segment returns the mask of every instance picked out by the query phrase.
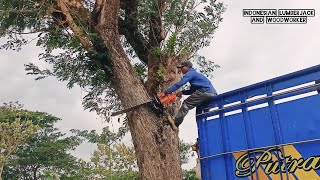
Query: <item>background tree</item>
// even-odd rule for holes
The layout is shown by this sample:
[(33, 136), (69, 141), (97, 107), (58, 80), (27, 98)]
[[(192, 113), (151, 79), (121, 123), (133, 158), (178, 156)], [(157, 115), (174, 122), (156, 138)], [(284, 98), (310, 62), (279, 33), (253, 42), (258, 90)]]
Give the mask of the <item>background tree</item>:
[(183, 173), (183, 179), (186, 180), (199, 180), (197, 176), (196, 177), (196, 172), (193, 170), (184, 170)]
[(30, 119), (28, 112), (20, 110), (20, 106), (17, 104), (11, 103), (4, 106), (0, 107), (0, 179), (2, 179), (3, 168), (7, 163), (12, 154), (18, 149), (18, 147), (37, 131), (38, 127), (37, 125), (34, 125)]
[(20, 146), (10, 159), (9, 163), (4, 170), (4, 178), (7, 179), (38, 179), (43, 176), (44, 176), (45, 172), (52, 171), (62, 177), (67, 177), (72, 176), (73, 172), (79, 167), (76, 158), (70, 154), (70, 151), (75, 149), (81, 142), (80, 138), (73, 136), (66, 137), (65, 134), (60, 132), (54, 125), (60, 119), (44, 112), (33, 112), (24, 110), (29, 114), (30, 120), (39, 127), (38, 131)]
[(136, 160), (134, 149), (132, 147), (128, 146), (121, 142), (124, 137), (129, 130), (125, 127), (121, 127), (117, 133), (112, 132), (107, 126), (102, 130), (101, 134), (97, 134), (95, 130), (89, 131), (72, 130), (77, 136), (83, 138), (89, 142), (97, 145), (97, 149), (93, 153), (89, 163), (82, 162), (82, 171), (78, 174), (82, 175), (81, 179), (93, 179), (91, 178), (101, 179), (120, 180), (125, 179), (129, 180), (134, 179), (138, 179), (137, 165)]
[[(117, 133), (111, 132), (108, 127), (103, 128), (102, 134), (97, 134), (95, 130), (88, 132), (87, 130), (83, 131), (77, 130), (72, 130), (72, 132), (85, 139), (89, 142), (97, 145), (97, 150), (95, 150), (89, 162), (80, 161), (82, 167), (77, 177), (79, 179), (92, 179), (94, 178), (99, 179), (122, 180), (131, 180), (138, 179), (137, 164), (135, 154), (133, 147), (124, 144), (122, 141), (128, 130), (125, 126), (119, 129)], [(188, 163), (188, 160), (191, 155), (190, 144), (181, 141), (179, 148), (181, 160), (182, 164)], [(192, 171), (184, 171), (184, 179), (189, 179), (193, 177)]]
[[(87, 163), (83, 162), (83, 167), (80, 173), (83, 176), (78, 176), (78, 178), (87, 179), (94, 178), (98, 179), (121, 180), (135, 180), (139, 179), (138, 176), (136, 160), (133, 148), (124, 144), (115, 144), (110, 146), (105, 144), (97, 144), (98, 148), (93, 154), (91, 158), (91, 161)], [(183, 170), (183, 180), (196, 180), (198, 179), (196, 175), (194, 170)], [(180, 154), (182, 158), (182, 163), (187, 163), (190, 155), (189, 151), (190, 147), (185, 149), (181, 148), (180, 150)], [(187, 147), (187, 143), (183, 143), (182, 147)]]
[[(208, 45), (218, 24), (222, 20), (221, 14), (224, 10), (223, 5), (213, 0), (94, 0), (52, 0), (48, 1), (40, 0), (13, 1), (9, 0), (3, 0), (0, 5), (1, 9), (0, 24), (0, 36), (8, 36), (8, 41), (2, 48), (18, 50), (30, 41), (25, 34), (36, 33), (37, 45), (44, 48), (44, 52), (38, 56), (53, 66), (51, 68), (42, 70), (38, 68), (33, 64), (28, 64), (26, 68), (30, 74), (37, 74), (39, 79), (49, 76), (54, 76), (63, 81), (68, 81), (68, 88), (76, 84), (88, 91), (84, 99), (84, 107), (96, 111), (102, 115), (107, 115), (109, 111), (121, 107), (126, 108), (149, 100), (151, 95), (168, 87), (179, 79), (176, 67), (182, 60), (193, 59), (209, 67), (204, 67), (208, 73), (214, 69), (215, 64), (198, 55), (198, 50)], [(140, 174), (142, 179), (182, 179), (182, 174), (179, 156), (177, 134), (162, 123), (163, 117), (159, 118), (146, 107), (141, 107), (127, 114), (127, 120), (135, 149)], [(178, 104), (167, 109), (169, 113), (173, 114)]]

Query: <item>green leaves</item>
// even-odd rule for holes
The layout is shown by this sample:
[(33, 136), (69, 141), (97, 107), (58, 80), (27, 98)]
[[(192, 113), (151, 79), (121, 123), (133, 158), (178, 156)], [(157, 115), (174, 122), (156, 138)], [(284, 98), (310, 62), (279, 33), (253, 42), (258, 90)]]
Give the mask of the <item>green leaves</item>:
[(45, 28), (45, 23), (48, 22), (47, 16), (47, 11), (50, 6), (50, 0), (40, 6), (36, 0), (20, 1), (1, 0), (0, 19), (0, 26), (1, 28), (0, 33), (0, 37), (12, 33), (22, 33), (27, 29), (31, 31), (35, 31), (39, 29)]
[(216, 69), (221, 67), (220, 66), (209, 60), (208, 60), (203, 56), (195, 56), (195, 60), (196, 62), (199, 66), (199, 71), (206, 76), (210, 78), (214, 77), (212, 72)]
[[(94, 1), (83, 1), (86, 5), (84, 9), (70, 9), (73, 19), (92, 44), (92, 52), (84, 49), (75, 33), (71, 31), (70, 27), (58, 25), (56, 16), (59, 12), (54, 1), (32, 0), (22, 1), (2, 0), (0, 6), (0, 37), (7, 37), (8, 41), (0, 47), (4, 49), (20, 50), (25, 45), (34, 40), (38, 41), (36, 45), (43, 48), (44, 52), (39, 55), (39, 59), (48, 63), (49, 67), (44, 69), (38, 68), (36, 64), (25, 64), (27, 74), (36, 75), (36, 81), (53, 75), (60, 81), (66, 81), (69, 89), (77, 85), (88, 92), (83, 102), (84, 107), (108, 118), (108, 111), (119, 107), (120, 103), (112, 86), (111, 80), (113, 76), (113, 66), (110, 53), (106, 47), (103, 38), (94, 30), (93, 23), (92, 10)], [(196, 58), (198, 50), (209, 45), (215, 29), (222, 20), (221, 16), (225, 9), (222, 3), (218, 3), (214, 0), (172, 0), (162, 4), (156, 0), (140, 0), (127, 2), (127, 6), (121, 6), (122, 10), (119, 21), (121, 28), (128, 27), (121, 30), (127, 34), (125, 38), (120, 37), (127, 55), (136, 58), (143, 58), (142, 64), (131, 63), (139, 76), (146, 82), (147, 71), (151, 70), (158, 80), (162, 80), (165, 72), (160, 68), (148, 68), (148, 61), (164, 61), (169, 57), (176, 57), (183, 60)], [(150, 46), (151, 39), (160, 39), (152, 36), (158, 36), (160, 31), (164, 39), (157, 47)], [(152, 17), (157, 17), (159, 21), (151, 23)], [(160, 27), (155, 28), (149, 27), (153, 24)], [(160, 12), (159, 6), (163, 7)], [(156, 28), (158, 32), (153, 32)], [(122, 27), (123, 22), (126, 26)]]
[(0, 178), (1, 176), (3, 167), (7, 162), (11, 155), (17, 150), (18, 146), (25, 142), (28, 138), (32, 136), (39, 128), (39, 126), (34, 124), (29, 118), (28, 112), (22, 111), (19, 108), (19, 106), (16, 106), (12, 103), (7, 106), (0, 107)]
[(83, 138), (87, 140), (91, 143), (97, 144), (97, 150), (95, 150), (90, 160), (90, 162), (86, 163), (82, 162), (82, 169), (79, 173), (83, 175), (81, 178), (84, 179), (91, 179), (91, 177), (99, 177), (100, 179), (121, 180), (131, 180), (138, 179), (137, 165), (136, 162), (135, 152), (133, 148), (120, 142), (128, 130), (127, 128), (120, 128), (117, 133), (111, 132), (108, 127), (104, 127), (101, 134), (97, 134), (95, 130), (88, 132), (89, 131), (72, 130), (72, 132)]
[(195, 170), (188, 170), (190, 171), (185, 170), (184, 172), (183, 170), (183, 179), (186, 180), (199, 180), (197, 176), (196, 177), (196, 173)]
[(160, 64), (159, 68), (155, 73), (155, 77), (156, 77), (158, 81), (163, 81), (164, 79), (164, 75), (165, 71), (163, 66), (161, 65)]
[(147, 70), (145, 65), (141, 63), (135, 63), (134, 66), (134, 68), (136, 72), (141, 78), (143, 80), (145, 80), (146, 76)]
[(169, 38), (166, 44), (166, 48), (169, 55), (170, 56), (174, 55), (175, 54), (175, 50), (177, 42), (177, 34), (175, 33), (173, 33)]
[(101, 134), (97, 134), (95, 130), (93, 130), (89, 132), (87, 130), (83, 131), (73, 129), (73, 130), (70, 131), (72, 132), (78, 136), (84, 138), (90, 142), (91, 143), (103, 144), (107, 145), (111, 146), (110, 145), (115, 143), (122, 139), (123, 137), (128, 131), (127, 127), (120, 127), (117, 133), (114, 133), (110, 131), (108, 126), (103, 128)]
[(111, 146), (109, 145), (101, 144), (97, 144), (98, 148), (99, 149), (94, 152), (92, 157), (91, 160), (93, 164), (93, 170), (95, 170), (99, 172), (99, 174), (103, 175), (102, 178), (106, 178), (111, 177), (118, 175), (122, 173), (127, 176), (132, 176), (133, 179), (137, 179), (137, 173), (136, 171), (137, 169), (135, 153), (132, 147), (129, 147), (123, 144), (116, 144)]
[(14, 36), (11, 34), (9, 34), (7, 43), (4, 44), (0, 46), (0, 49), (3, 49), (8, 50), (9, 49), (18, 51), (21, 50), (22, 46), (26, 45), (29, 42), (26, 39), (21, 36)]
[[(6, 161), (6, 165), (4, 171), (4, 179), (15, 179), (20, 178), (31, 179), (34, 177), (39, 178), (45, 174), (45, 172), (54, 172), (60, 176), (72, 176), (72, 174), (78, 167), (76, 158), (69, 154), (69, 150), (74, 150), (81, 142), (80, 138), (73, 136), (66, 137), (63, 133), (59, 132), (57, 128), (54, 127), (54, 123), (60, 120), (60, 119), (46, 113), (40, 112), (34, 112), (21, 109), (21, 106), (10, 103), (0, 108), (0, 140), (1, 144), (0, 149), (5, 148), (4, 155)], [(10, 154), (5, 152), (13, 152)], [(1, 150), (0, 155), (3, 155)]]
[[(222, 3), (217, 3), (216, 1), (210, 0), (210, 2), (205, 1), (189, 0), (172, 0), (164, 14), (164, 28), (166, 32), (171, 32), (175, 38), (175, 42), (176, 56), (191, 58), (198, 52), (198, 50), (204, 47), (209, 46), (213, 34), (218, 25), (222, 20), (221, 16), (225, 9)], [(167, 39), (167, 44), (172, 44), (172, 39), (171, 37)], [(186, 48), (188, 51), (187, 56), (185, 53)], [(172, 50), (172, 46), (170, 46), (171, 51)]]
[(156, 47), (151, 49), (151, 54), (154, 60), (160, 60), (164, 55), (160, 47)]
[(188, 163), (189, 159), (191, 155), (191, 144), (189, 143), (187, 143), (181, 140), (179, 140), (179, 150), (180, 154), (181, 164), (185, 164)]

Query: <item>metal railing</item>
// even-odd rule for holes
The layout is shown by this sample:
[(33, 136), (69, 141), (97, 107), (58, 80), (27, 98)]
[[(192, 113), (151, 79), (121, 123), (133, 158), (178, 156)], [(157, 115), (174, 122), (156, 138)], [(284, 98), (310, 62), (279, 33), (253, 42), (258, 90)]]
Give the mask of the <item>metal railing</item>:
[[(197, 117), (213, 113), (218, 112), (232, 108), (235, 108), (239, 106), (239, 107), (247, 104), (256, 102), (261, 101), (272, 98), (291, 93), (303, 90), (310, 88), (316, 87), (320, 87), (320, 83), (315, 83), (317, 84), (314, 84), (298, 88), (286, 91), (280, 93), (274, 94), (270, 96), (263, 97), (241, 103), (232, 105), (218, 109), (211, 111), (206, 112), (199, 114), (196, 115), (196, 117)], [(310, 89), (310, 91), (314, 91), (318, 89)]]

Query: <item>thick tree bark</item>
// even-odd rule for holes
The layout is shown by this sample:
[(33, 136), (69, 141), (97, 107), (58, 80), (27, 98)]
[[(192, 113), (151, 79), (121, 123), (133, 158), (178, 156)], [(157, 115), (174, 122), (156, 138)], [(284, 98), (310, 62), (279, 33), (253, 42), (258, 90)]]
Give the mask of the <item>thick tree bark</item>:
[[(156, 115), (146, 107), (141, 107), (127, 114), (128, 118), (128, 122), (131, 134), (137, 157), (138, 166), (140, 171), (141, 179), (150, 180), (169, 180), (182, 179), (182, 173), (178, 145), (178, 135), (167, 125), (163, 125), (162, 118), (157, 118)], [(97, 11), (99, 15), (97, 22), (97, 30), (108, 48), (112, 56), (112, 60), (114, 76), (112, 83), (118, 94), (124, 108), (132, 106), (148, 100), (149, 96), (147, 91), (137, 75), (135, 73), (127, 57), (120, 41), (118, 29), (118, 21), (120, 4), (119, 0), (102, 0), (97, 2), (96, 12)]]

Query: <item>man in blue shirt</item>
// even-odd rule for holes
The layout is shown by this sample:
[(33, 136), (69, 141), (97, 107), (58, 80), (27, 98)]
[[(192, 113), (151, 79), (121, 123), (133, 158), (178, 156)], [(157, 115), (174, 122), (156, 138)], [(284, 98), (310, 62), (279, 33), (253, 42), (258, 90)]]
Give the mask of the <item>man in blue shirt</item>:
[(193, 64), (189, 61), (184, 61), (178, 66), (176, 67), (180, 69), (178, 70), (184, 74), (183, 78), (178, 82), (173, 85), (164, 92), (159, 94), (161, 96), (174, 92), (184, 85), (189, 82), (191, 86), (189, 90), (177, 91), (176, 94), (179, 98), (182, 95), (191, 95), (186, 99), (184, 100), (179, 110), (175, 117), (175, 124), (177, 127), (182, 123), (185, 116), (187, 115), (188, 111), (206, 101), (217, 94), (216, 90), (214, 88), (209, 80), (205, 76), (198, 72), (193, 68), (192, 69)]

